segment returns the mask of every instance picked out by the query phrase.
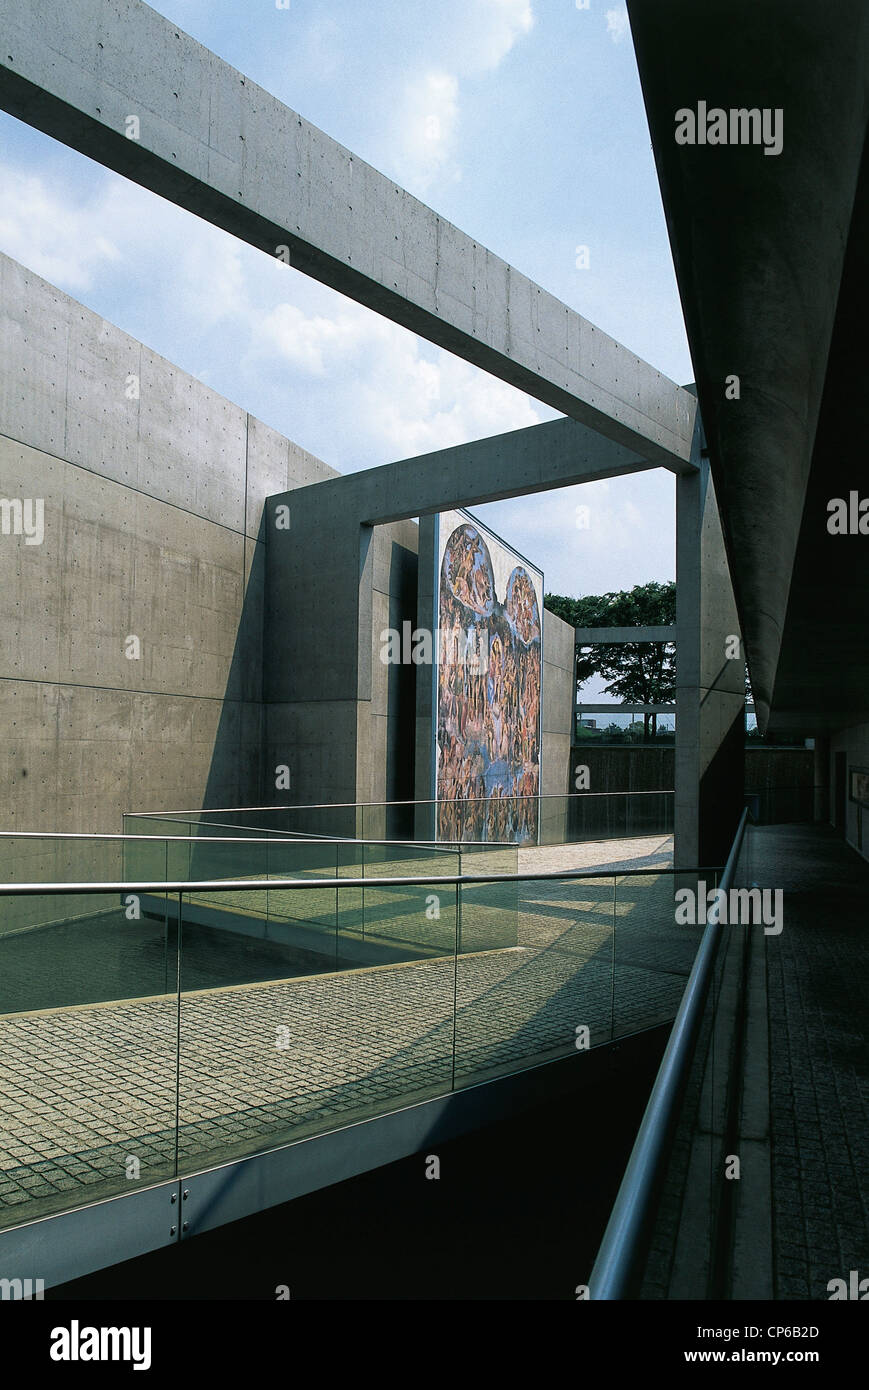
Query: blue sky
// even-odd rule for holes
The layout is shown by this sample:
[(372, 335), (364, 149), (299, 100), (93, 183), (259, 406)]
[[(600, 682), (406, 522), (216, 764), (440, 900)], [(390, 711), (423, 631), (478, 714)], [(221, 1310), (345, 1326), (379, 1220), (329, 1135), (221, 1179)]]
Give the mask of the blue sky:
[[(329, 0), (290, 0), (286, 10), (269, 0), (164, 0), (154, 8), (675, 380), (689, 382), (692, 374), (625, 8), (615, 0), (508, 0)], [(0, 248), (343, 472), (554, 418), (553, 411), (9, 118), (0, 114)], [(674, 577), (674, 488), (669, 474), (656, 472), (475, 508), (479, 516), (544, 570), (547, 590), (579, 595)], [(590, 507), (589, 529), (575, 527), (575, 506)], [(589, 247), (590, 269), (576, 268), (579, 245)]]

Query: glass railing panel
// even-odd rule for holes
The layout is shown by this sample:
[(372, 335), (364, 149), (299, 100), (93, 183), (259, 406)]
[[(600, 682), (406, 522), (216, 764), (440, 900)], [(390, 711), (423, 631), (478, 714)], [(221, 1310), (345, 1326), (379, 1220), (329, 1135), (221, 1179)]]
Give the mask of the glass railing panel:
[[(324, 956), (333, 966), (337, 963), (338, 895), (336, 888), (332, 884), (300, 893), (292, 889), (269, 888), (267, 910), (270, 933), (274, 939), (282, 939), (285, 927), (288, 941), (296, 936), (305, 942), (315, 954)], [(267, 843), (268, 877), (272, 879), (334, 879), (340, 876), (338, 843), (329, 841), (301, 840), (275, 838)]]
[(199, 833), (198, 823), (194, 819), (124, 815), (124, 878), (128, 881), (187, 881), (191, 876), (192, 858), (196, 838)]
[[(452, 934), (442, 952), (424, 955), (395, 943), (361, 942), (355, 956), (345, 955), (338, 964), (312, 950), (308, 939), (288, 934), (281, 940), (244, 937), (188, 925), (185, 894), (181, 971), (182, 981), (179, 1152), (182, 1169), (223, 1161), (448, 1092), (452, 1082), (455, 985), (456, 892), (441, 895), (441, 927), (452, 921)], [(308, 910), (297, 906), (294, 921)], [(296, 889), (298, 896), (316, 890)]]
[(351, 805), (285, 807), (229, 810), (203, 813), (203, 823), (223, 835), (234, 833), (235, 828), (254, 835), (264, 832), (279, 835), (293, 835), (336, 838), (357, 838), (361, 832), (361, 807)]
[(669, 791), (608, 794), (589, 792), (568, 796), (565, 820), (565, 839), (572, 843), (598, 839), (634, 838), (644, 836), (666, 836), (673, 833), (674, 793)]
[[(520, 885), (515, 882), (495, 882), (464, 884), (462, 888), (459, 944), (462, 954), (515, 948), (518, 943)], [(466, 843), (461, 845), (461, 871), (463, 875), (502, 875), (516, 877), (519, 865), (519, 851), (516, 845), (497, 845)]]
[(152, 917), (138, 895), (90, 894), (21, 895), (11, 916), (15, 924), (0, 935), (0, 1225), (14, 1225), (163, 1180), (175, 1174), (177, 1051), (177, 926), (164, 915)]
[[(720, 1299), (732, 1296), (726, 1285), (730, 1226), (726, 1213), (727, 1189), (728, 1107), (739, 1095), (741, 1071), (736, 1062), (742, 1015), (738, 1003), (744, 980), (744, 956), (753, 927), (729, 926), (722, 921), (707, 994), (686, 1081), (662, 1165), (646, 1241), (639, 1246), (629, 1296), (647, 1299)], [(686, 888), (697, 893), (696, 903), (721, 875), (699, 870), (695, 875), (675, 875), (674, 893)], [(751, 882), (751, 828), (745, 833), (731, 885), (742, 888)], [(679, 900), (683, 915), (687, 900), (684, 895)], [(704, 933), (705, 923), (692, 931)], [(707, 899), (704, 917), (711, 905)]]
[(538, 844), (542, 846), (560, 845), (568, 842), (569, 810), (569, 796), (549, 796), (540, 798), (538, 822), (539, 827)]
[[(206, 836), (193, 842), (187, 878), (192, 881), (222, 880), (243, 881), (247, 879), (262, 881), (268, 879), (270, 842), (262, 839), (220, 840)], [(234, 931), (244, 935), (259, 936), (263, 922), (268, 920), (268, 889), (251, 889), (216, 890), (205, 888), (192, 888), (185, 898), (185, 921), (195, 921), (204, 926)], [(174, 849), (183, 853), (183, 846), (176, 842)], [(170, 840), (170, 858), (173, 845)]]
[[(455, 887), (425, 883), (426, 879), (438, 876), (457, 876), (460, 872), (459, 852), (441, 847), (392, 843), (378, 844), (365, 841), (360, 844), (361, 873), (365, 880), (363, 895), (363, 926), (366, 942), (392, 943), (405, 954), (414, 952), (421, 958), (440, 955), (444, 950), (452, 950), (456, 937), (456, 926), (454, 909)], [(413, 881), (403, 885), (381, 886), (377, 881), (386, 878), (405, 878)], [(441, 913), (442, 902), (448, 903), (447, 912)]]
[[(668, 871), (621, 875), (616, 879), (614, 962), (614, 1035), (621, 1036), (674, 1019), (699, 946), (705, 923), (707, 891), (717, 886), (717, 873), (711, 869), (703, 875), (676, 875)], [(698, 916), (692, 905), (698, 902), (698, 893), (702, 899)], [(693, 897), (676, 897), (677, 891), (684, 890)]]
[[(80, 836), (23, 836), (4, 834), (0, 836), (0, 882), (9, 884), (24, 883), (87, 883), (123, 880), (122, 839), (99, 839)], [(78, 915), (73, 894), (63, 901), (56, 901), (49, 895), (33, 900), (13, 895), (0, 898), (0, 932), (22, 928), (32, 928), (42, 922), (66, 921)], [(88, 896), (83, 894), (80, 906), (82, 915), (87, 915), (91, 906)]]
[(190, 841), (174, 842), (181, 845), (181, 853), (174, 849), (171, 853), (167, 838), (160, 838), (150, 830), (143, 834), (126, 834), (122, 846), (122, 878), (128, 882), (144, 882), (167, 881), (171, 873), (173, 878), (188, 878)]
[[(741, 953), (744, 948), (744, 929), (724, 927), (712, 974), (698, 1036), (670, 1145), (647, 1245), (638, 1271), (637, 1296), (646, 1299), (721, 1298), (722, 1292), (714, 1287), (718, 1272), (712, 1254), (726, 1168), (725, 1155), (726, 1111), (735, 1038), (732, 1009), (721, 1007), (726, 994), (733, 998), (733, 981), (742, 975)], [(694, 1234), (687, 1243), (684, 1238), (683, 1215), (687, 1210)]]
[(438, 824), (437, 803), (431, 799), (413, 803), (413, 832), (406, 838), (422, 842), (435, 843), (438, 838)]
[[(337, 951), (341, 954), (346, 954), (349, 960), (356, 959), (359, 941), (364, 940), (364, 887), (338, 888), (336, 899), (336, 914), (338, 937)], [(342, 879), (361, 879), (364, 875), (365, 848), (360, 842), (348, 839), (336, 841), (332, 846), (336, 861), (336, 876)]]
[[(589, 880), (543, 879), (521, 882), (512, 889), (519, 894), (516, 945), (460, 955), (457, 962), (456, 1085), (463, 1085), (572, 1054), (578, 1045), (596, 1046), (612, 1036), (613, 878)], [(462, 888), (462, 933), (464, 938), (465, 891), (479, 896), (479, 886)]]

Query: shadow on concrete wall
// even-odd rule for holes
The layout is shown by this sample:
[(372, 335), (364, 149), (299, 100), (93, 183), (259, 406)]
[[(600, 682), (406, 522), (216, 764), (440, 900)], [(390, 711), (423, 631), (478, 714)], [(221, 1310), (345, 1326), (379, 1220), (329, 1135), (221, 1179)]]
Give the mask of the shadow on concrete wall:
[(267, 658), (265, 624), (266, 517), (264, 510), (256, 540), (245, 538), (245, 557), (250, 563), (240, 617), (208, 774), (202, 798), (202, 809), (255, 806), (289, 799), (275, 790), (273, 777), (270, 790), (265, 789), (264, 761), (265, 709), (263, 701), (263, 680), (264, 662)]

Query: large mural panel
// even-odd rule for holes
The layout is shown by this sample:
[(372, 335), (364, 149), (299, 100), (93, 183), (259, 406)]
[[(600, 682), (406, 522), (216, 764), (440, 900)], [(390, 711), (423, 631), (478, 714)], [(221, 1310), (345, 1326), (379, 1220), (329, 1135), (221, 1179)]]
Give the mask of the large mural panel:
[(439, 839), (526, 843), (536, 840), (539, 807), (542, 680), (542, 619), (543, 575), (465, 511), (440, 515), (435, 546), (438, 644), (434, 730)]

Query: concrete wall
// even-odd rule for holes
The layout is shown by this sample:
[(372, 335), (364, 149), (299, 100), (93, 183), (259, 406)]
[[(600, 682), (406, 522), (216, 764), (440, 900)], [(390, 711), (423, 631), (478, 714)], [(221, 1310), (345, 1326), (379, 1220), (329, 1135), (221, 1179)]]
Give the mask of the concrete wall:
[[(376, 527), (360, 527), (353, 506), (343, 505), (341, 489), (319, 485), (271, 498), (267, 506), (266, 637), (268, 656), (264, 669), (266, 797), (300, 805), (412, 799), (413, 694), (407, 692), (408, 671), (381, 663), (379, 631), (415, 617), (418, 527), (409, 520)], [(274, 794), (274, 768), (284, 763), (291, 767), (291, 792)], [(289, 506), (289, 529), (279, 528), (280, 508)]]
[[(24, 535), (0, 535), (0, 776), (4, 790), (0, 829), (119, 833), (123, 810), (259, 804), (262, 778), (264, 545), (261, 524), (266, 495), (335, 475), (324, 464), (15, 262), (0, 256), (0, 498), (44, 501), (44, 540), (30, 545)], [(17, 878), (38, 877), (46, 855), (17, 856)], [(91, 869), (104, 878), (112, 865), (105, 848)], [(128, 636), (139, 637), (140, 659), (124, 655)]]
[(570, 770), (570, 755), (575, 699), (574, 660), (575, 644), (573, 628), (548, 610), (544, 610), (543, 645), (543, 733), (541, 743), (541, 796), (557, 798), (551, 801), (543, 801), (541, 811), (541, 843), (553, 843), (563, 838), (567, 822), (567, 803), (561, 799), (566, 792), (574, 790)]
[(829, 813), (831, 821), (835, 818), (835, 754), (844, 753), (846, 757), (846, 780), (844, 833), (846, 842), (869, 860), (869, 808), (864, 808), (848, 798), (848, 785), (851, 768), (869, 769), (869, 724), (862, 724), (838, 731), (829, 739), (829, 784), (830, 788)]
[[(315, 526), (304, 540), (288, 541), (286, 556), (276, 540), (270, 553), (270, 598), (267, 628), (272, 660), (266, 672), (265, 801), (278, 799), (298, 805), (412, 799), (412, 694), (407, 693), (408, 668), (385, 666), (379, 659), (379, 631), (415, 616), (417, 526), (410, 521), (372, 529), (371, 548), (373, 622), (361, 638), (349, 617), (346, 603), (332, 602), (329, 595), (342, 589), (356, 607), (360, 582), (356, 547), (350, 552), (351, 539), (342, 537), (331, 568), (322, 551), (322, 531)], [(370, 697), (361, 699), (355, 683), (333, 680), (333, 654), (367, 640), (371, 676)], [(291, 795), (274, 794), (274, 769), (283, 763), (292, 766)], [(293, 653), (308, 652), (300, 659), (303, 669), (278, 648), (291, 627)]]

